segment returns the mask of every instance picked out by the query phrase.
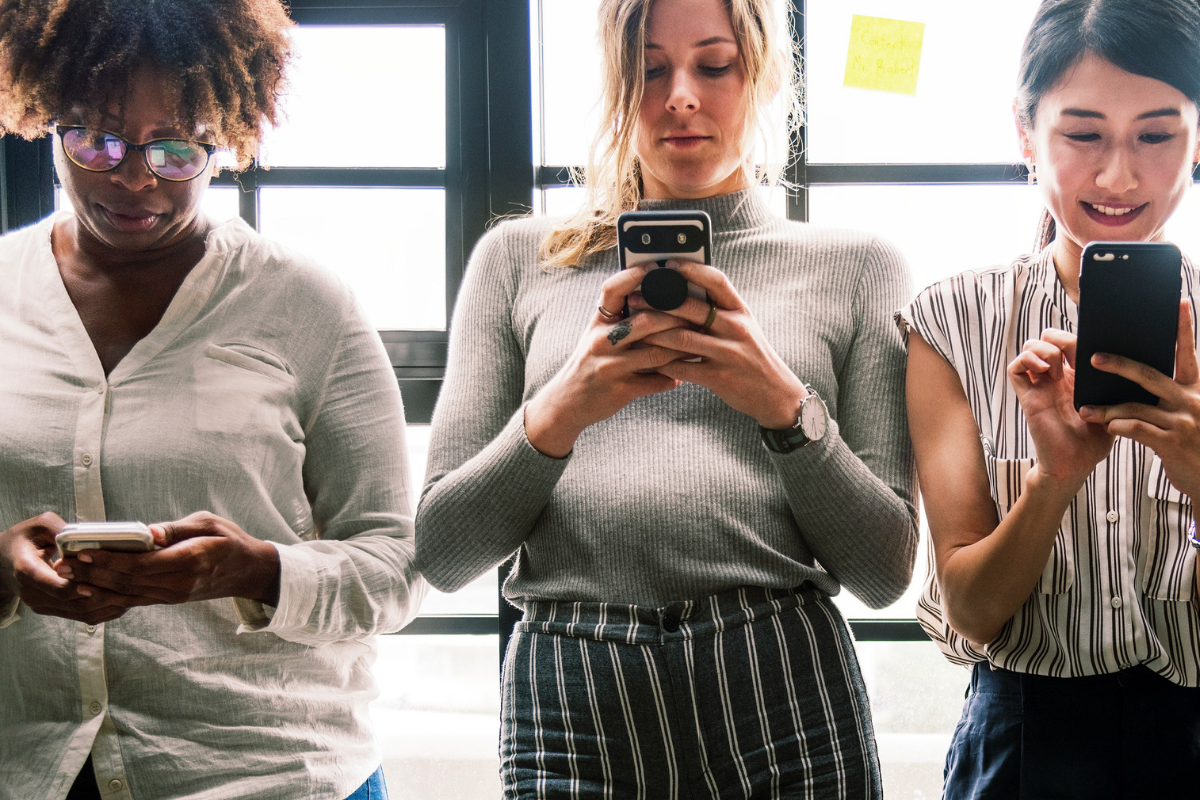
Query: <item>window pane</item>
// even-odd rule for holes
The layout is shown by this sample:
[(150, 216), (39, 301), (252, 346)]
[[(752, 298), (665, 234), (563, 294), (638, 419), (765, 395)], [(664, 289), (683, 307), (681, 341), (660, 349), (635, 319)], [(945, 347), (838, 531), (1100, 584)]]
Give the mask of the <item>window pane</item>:
[(238, 187), (227, 187), (223, 186), (215, 187), (210, 186), (205, 192), (202, 201), (201, 206), (205, 213), (215, 221), (222, 222), (237, 216), (239, 211), (239, 198), (241, 191)]
[(813, 223), (830, 226), (849, 227), (878, 233), (896, 245), (906, 255), (913, 278), (914, 292), (938, 280), (968, 269), (1004, 265), (1032, 250), (1042, 207), (1040, 191), (1021, 183), (1009, 185), (900, 185), (816, 186), (810, 191), (810, 218)]
[(1190, 257), (1194, 262), (1200, 262), (1200, 194), (1193, 185), (1165, 229), (1165, 238), (1180, 247), (1184, 254)]
[(441, 800), (445, 798), (494, 798), (500, 795), (498, 744), (500, 714), (498, 636), (381, 636), (378, 640), (378, 658), (373, 669), (381, 693), (370, 709), (383, 754), (383, 765), (391, 796), (399, 800)]
[(445, 191), (438, 189), (378, 189), (261, 187), (260, 220), (262, 232), (298, 249), (338, 273), (351, 287), (377, 329), (445, 329)]
[(970, 673), (964, 668), (950, 664), (932, 642), (858, 642), (857, 651), (870, 698), (874, 725), (879, 750), (885, 798), (937, 798), (942, 796), (943, 766), (950, 739), (961, 712)]
[(292, 29), (298, 52), (283, 105), (284, 123), (265, 137), (262, 162), (270, 165), (344, 167), (444, 167), (446, 162), (445, 55), (445, 31), (443, 26), (304, 26)]
[[(956, 0), (857, 0), (853, 3), (812, 2), (807, 5), (808, 133), (809, 161), (815, 163), (903, 163), (1020, 162), (1011, 109), (1016, 86), (1020, 47), (1038, 4), (1037, 0), (1011, 0), (1001, 3), (963, 2)], [(851, 45), (851, 23), (854, 14), (925, 23), (915, 96), (844, 86)]]
[(542, 18), (542, 73), (544, 96), (543, 121), (544, 165), (581, 165), (586, 163), (588, 150), (599, 123), (599, 104), (601, 92), (600, 68), (601, 58), (596, 36), (598, 0), (541, 0)]

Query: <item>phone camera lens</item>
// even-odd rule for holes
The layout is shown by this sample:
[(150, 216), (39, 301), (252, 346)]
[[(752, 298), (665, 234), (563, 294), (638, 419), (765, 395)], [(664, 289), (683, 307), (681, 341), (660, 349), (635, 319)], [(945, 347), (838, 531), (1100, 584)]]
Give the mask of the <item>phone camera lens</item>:
[(643, 233), (641, 237), (641, 242), (645, 245), (649, 245), (651, 242), (651, 235), (648, 233)]
[(687, 243), (687, 233), (679, 233), (677, 237), (677, 242), (682, 245)]

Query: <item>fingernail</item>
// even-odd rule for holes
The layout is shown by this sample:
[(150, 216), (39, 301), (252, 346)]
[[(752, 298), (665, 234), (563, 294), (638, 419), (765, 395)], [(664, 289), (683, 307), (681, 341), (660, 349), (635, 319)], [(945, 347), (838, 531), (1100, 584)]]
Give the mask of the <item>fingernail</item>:
[(1080, 408), (1079, 413), (1081, 417), (1089, 417), (1094, 416), (1095, 412), (1093, 408), (1089, 406), (1084, 406)]
[(78, 586), (77, 591), (81, 596), (88, 597), (92, 597), (92, 591), (85, 586)]
[(70, 580), (74, 578), (74, 575), (71, 569), (67, 568), (61, 568), (58, 573), (62, 578)]
[(85, 563), (93, 563), (93, 558), (88, 553), (82, 553), (77, 556), (79, 560)]
[(1092, 363), (1097, 365), (1108, 362), (1110, 358), (1107, 354), (1101, 353), (1095, 353), (1092, 358)]

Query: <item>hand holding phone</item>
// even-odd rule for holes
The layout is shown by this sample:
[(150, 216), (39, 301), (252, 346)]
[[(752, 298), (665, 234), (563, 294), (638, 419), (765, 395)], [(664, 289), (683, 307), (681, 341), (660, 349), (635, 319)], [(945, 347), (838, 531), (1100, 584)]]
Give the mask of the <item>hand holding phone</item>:
[(101, 549), (110, 551), (136, 553), (148, 552), (154, 549), (154, 539), (149, 527), (139, 522), (90, 522), (67, 524), (55, 538), (60, 557), (74, 556), (85, 550)]

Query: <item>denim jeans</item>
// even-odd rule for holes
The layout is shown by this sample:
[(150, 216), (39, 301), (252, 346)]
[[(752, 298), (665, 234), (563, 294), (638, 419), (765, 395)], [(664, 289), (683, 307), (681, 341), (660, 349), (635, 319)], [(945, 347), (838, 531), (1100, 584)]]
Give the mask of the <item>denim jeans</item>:
[(382, 768), (380, 767), (354, 792), (345, 800), (388, 800), (388, 793)]

